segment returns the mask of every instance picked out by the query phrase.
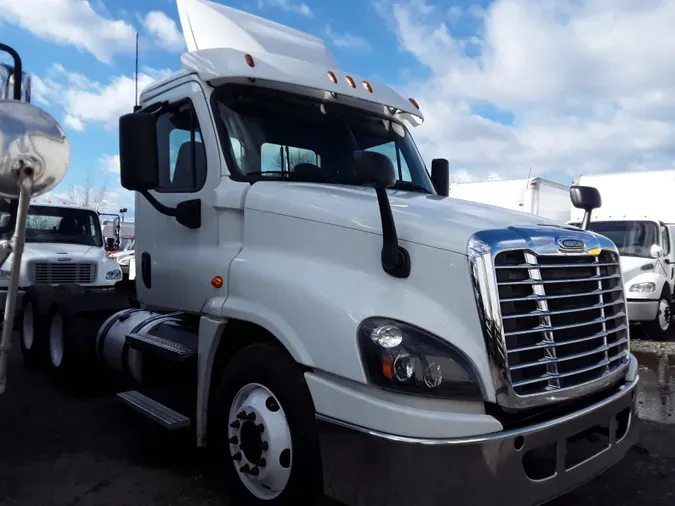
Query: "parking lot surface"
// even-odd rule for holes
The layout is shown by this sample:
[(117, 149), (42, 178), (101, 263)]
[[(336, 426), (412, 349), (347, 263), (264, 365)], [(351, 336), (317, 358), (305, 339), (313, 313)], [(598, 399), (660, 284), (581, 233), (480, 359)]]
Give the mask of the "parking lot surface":
[[(0, 397), (0, 506), (20, 505), (53, 506), (123, 506), (179, 505), (202, 506), (231, 505), (218, 477), (209, 471), (203, 451), (194, 449), (187, 435), (166, 432), (128, 410), (105, 392), (82, 394), (64, 393), (49, 385), (42, 373), (28, 370), (22, 366), (17, 345), (10, 356), (9, 386), (6, 393)], [(550, 503), (551, 506), (611, 506), (670, 506), (675, 503), (675, 421), (672, 416), (675, 381), (675, 345), (635, 341), (633, 345), (641, 363), (641, 441), (617, 466), (573, 492)]]

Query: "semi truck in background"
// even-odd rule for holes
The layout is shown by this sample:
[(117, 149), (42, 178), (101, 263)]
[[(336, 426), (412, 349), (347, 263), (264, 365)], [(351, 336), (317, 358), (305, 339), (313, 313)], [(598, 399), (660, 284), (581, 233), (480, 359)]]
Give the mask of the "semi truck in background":
[(448, 197), (448, 161), (436, 159), (429, 174), (408, 130), (424, 121), (420, 106), (385, 85), (342, 70), (322, 39), (207, 0), (176, 0), (188, 51), (181, 57), (182, 69), (144, 88), (138, 109), (120, 118), (121, 186), (136, 193), (136, 276), (128, 285), (139, 303), (93, 289), (41, 301), (50, 316), (47, 349), (61, 347), (61, 361), (50, 365), (53, 379), (86, 382), (86, 364), (101, 363), (125, 377), (131, 388), (118, 394), (123, 403), (169, 430), (194, 429), (195, 445), (213, 448), (223, 477), (243, 504), (310, 505), (322, 493), (349, 505), (389, 506), (396, 504), (540, 504), (579, 485), (616, 463), (636, 441), (637, 360), (631, 353), (617, 248), (605, 237), (539, 217)]
[(467, 182), (458, 182), (450, 184), (449, 197), (482, 203), (528, 213), (547, 218), (564, 224), (569, 218), (569, 209), (570, 201), (569, 193), (570, 187), (560, 183), (538, 177), (533, 178), (504, 180), (494, 180)]
[[(582, 175), (575, 180), (576, 184), (595, 187), (601, 194), (602, 206), (591, 213), (590, 229), (611, 239), (617, 246), (620, 255), (630, 322), (644, 326), (649, 336), (655, 339), (667, 339), (673, 336), (672, 322), (673, 295), (675, 291), (675, 207), (673, 203), (675, 192), (675, 170), (624, 172), (594, 175)], [(569, 223), (579, 226), (583, 211), (572, 206)]]
[[(13, 64), (0, 63), (0, 287), (0, 293), (3, 310), (2, 333), (0, 337), (0, 394), (6, 391), (7, 355), (10, 350), (19, 290), (26, 275), (24, 262), (31, 257), (30, 252), (24, 256), (24, 248), (27, 236), (36, 237), (29, 231), (34, 229), (36, 214), (30, 210), (31, 198), (45, 194), (61, 182), (67, 171), (70, 159), (70, 148), (63, 129), (49, 114), (30, 104), (30, 74), (23, 72), (23, 64), (19, 53), (10, 46), (0, 42), (0, 51), (10, 56)], [(42, 213), (38, 218), (50, 221), (49, 213)], [(36, 276), (39, 269), (33, 272)]]

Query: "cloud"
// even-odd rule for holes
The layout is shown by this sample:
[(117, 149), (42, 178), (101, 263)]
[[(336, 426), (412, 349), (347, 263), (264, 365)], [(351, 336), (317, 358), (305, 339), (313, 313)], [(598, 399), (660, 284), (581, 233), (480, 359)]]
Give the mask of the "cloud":
[(325, 35), (334, 46), (342, 48), (365, 51), (370, 49), (370, 43), (364, 38), (360, 36), (347, 33), (340, 34), (333, 32), (329, 25), (325, 27)]
[(184, 50), (185, 46), (184, 38), (182, 34), (178, 29), (176, 23), (164, 13), (160, 11), (152, 11), (146, 14), (143, 22), (146, 29), (155, 37), (158, 44), (168, 50), (179, 52)]
[[(675, 2), (664, 0), (598, 2), (593, 0), (496, 0), (485, 9), (451, 10), (420, 0), (397, 3), (384, 0), (376, 4), (398, 38), (401, 49), (414, 56), (423, 70), (397, 88), (419, 101), (427, 122), (414, 133), (425, 157), (448, 157), (455, 174), (464, 171), (476, 178), (487, 178), (489, 174), (525, 178), (531, 166), (533, 175), (556, 175), (564, 180), (585, 172), (611, 171), (645, 167), (654, 169), (672, 167), (675, 156), (675, 59), (671, 58), (675, 39)], [(478, 24), (478, 29), (467, 35), (466, 27)]]
[[(91, 124), (98, 124), (109, 129), (116, 129), (119, 116), (131, 112), (135, 101), (135, 83), (133, 77), (124, 75), (111, 76), (106, 84), (90, 80), (84, 75), (69, 71), (59, 64), (53, 64), (45, 78), (35, 77), (37, 85), (34, 89), (36, 102), (44, 104), (60, 104), (64, 109), (64, 124), (77, 131), (81, 131)], [(171, 71), (165, 69), (161, 70), (145, 67), (139, 72), (138, 85), (139, 93), (155, 80), (166, 75)]]
[(115, 54), (133, 51), (135, 46), (135, 29), (125, 21), (114, 19), (105, 14), (98, 14), (88, 0), (0, 0), (0, 20), (17, 25), (40, 38), (63, 45), (72, 45), (81, 51), (89, 52), (101, 62), (110, 63)]
[(120, 173), (120, 154), (109, 155), (111, 154), (103, 154), (99, 159), (99, 163), (100, 167), (104, 172), (118, 174)]
[(284, 11), (299, 14), (306, 17), (312, 17), (313, 13), (309, 6), (303, 2), (294, 2), (291, 0), (258, 0), (258, 7), (261, 9), (265, 7), (272, 7), (280, 9)]

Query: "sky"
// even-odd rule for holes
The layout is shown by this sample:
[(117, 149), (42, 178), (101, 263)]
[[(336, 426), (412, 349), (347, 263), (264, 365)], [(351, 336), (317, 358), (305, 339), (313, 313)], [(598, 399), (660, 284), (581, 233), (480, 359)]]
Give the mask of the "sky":
[[(426, 162), (438, 156), (449, 159), (453, 181), (541, 177), (568, 184), (577, 176), (589, 173), (673, 168), (675, 145), (675, 0), (661, 0), (219, 0), (224, 3), (324, 38), (344, 69), (387, 84), (418, 101), (427, 120), (412, 133)], [(48, 199), (82, 200), (88, 188), (90, 202), (104, 194), (108, 211), (128, 207), (133, 220), (133, 194), (119, 187), (117, 117), (132, 110), (134, 100), (135, 32), (140, 36), (140, 89), (159, 76), (180, 68), (180, 55), (185, 49), (174, 0), (0, 0), (0, 39), (20, 51), (25, 69), (33, 75), (32, 101), (52, 114), (63, 126), (71, 143), (71, 169)]]

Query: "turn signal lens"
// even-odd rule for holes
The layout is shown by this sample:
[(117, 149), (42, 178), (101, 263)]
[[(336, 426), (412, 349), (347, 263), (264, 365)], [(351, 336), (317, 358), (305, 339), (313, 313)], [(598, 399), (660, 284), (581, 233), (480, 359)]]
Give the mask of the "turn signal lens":
[(221, 289), (224, 283), (223, 278), (220, 276), (215, 276), (211, 281), (211, 284), (214, 288)]
[(409, 100), (413, 106), (419, 110), (420, 108), (420, 107), (417, 101), (413, 98), (409, 98)]

